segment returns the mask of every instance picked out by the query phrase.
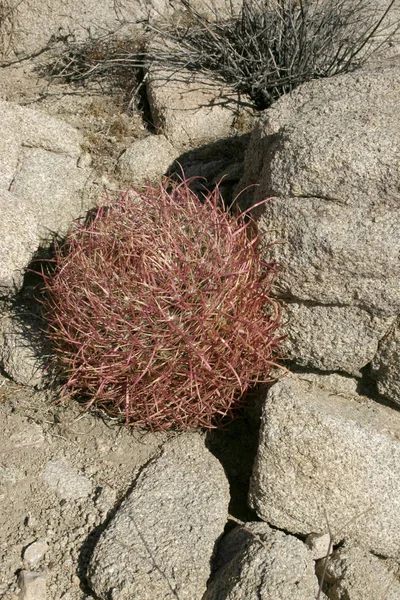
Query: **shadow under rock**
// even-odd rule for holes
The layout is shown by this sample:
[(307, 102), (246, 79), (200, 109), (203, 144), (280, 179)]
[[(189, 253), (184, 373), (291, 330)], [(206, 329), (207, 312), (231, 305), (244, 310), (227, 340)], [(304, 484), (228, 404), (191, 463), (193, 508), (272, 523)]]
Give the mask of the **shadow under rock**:
[(244, 158), (250, 137), (250, 132), (232, 137), (223, 138), (188, 151), (179, 156), (169, 169), (167, 175), (173, 178), (182, 176), (182, 169), (186, 178), (194, 177), (199, 178), (192, 182), (191, 187), (196, 194), (212, 191), (219, 182), (220, 192), (226, 204), (230, 205), (234, 197), (234, 190), (242, 177), (244, 166)]
[(31, 387), (46, 387), (50, 382), (54, 382), (55, 375), (53, 371), (51, 348), (50, 342), (45, 333), (47, 326), (44, 316), (43, 301), (43, 279), (40, 274), (41, 264), (46, 271), (47, 260), (52, 256), (49, 248), (39, 248), (36, 252), (24, 275), (23, 285), (17, 293), (0, 299), (0, 311), (6, 323), (2, 332), (3, 337), (2, 341), (3, 347), (1, 368), (8, 376), (17, 383)]
[(231, 499), (229, 507), (229, 514), (244, 522), (260, 520), (256, 514), (248, 505), (248, 495), (251, 475), (255, 458), (257, 453), (261, 418), (262, 404), (269, 386), (261, 385), (248, 395), (248, 406), (239, 413), (237, 418), (221, 429), (211, 430), (206, 435), (206, 445), (209, 450), (220, 462), (223, 466), (230, 485)]
[(360, 370), (362, 376), (358, 383), (357, 391), (360, 395), (365, 396), (377, 403), (390, 408), (397, 411), (400, 411), (400, 406), (379, 393), (377, 380), (374, 376), (372, 369), (371, 362), (364, 367)]

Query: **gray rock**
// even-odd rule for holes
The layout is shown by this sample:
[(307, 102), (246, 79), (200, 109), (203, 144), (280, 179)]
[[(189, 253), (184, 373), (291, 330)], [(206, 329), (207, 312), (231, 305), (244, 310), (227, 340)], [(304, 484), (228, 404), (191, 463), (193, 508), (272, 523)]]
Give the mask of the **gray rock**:
[(400, 319), (398, 319), (386, 336), (380, 342), (378, 351), (372, 363), (372, 375), (377, 381), (378, 392), (395, 403), (400, 405)]
[(259, 446), (250, 486), (250, 503), (262, 519), (275, 526), (293, 533), (305, 534), (327, 532), (328, 522), (335, 542), (349, 538), (383, 556), (400, 557), (400, 474), (397, 466), (400, 460), (400, 413), (388, 407), (369, 402), (359, 396), (338, 395), (312, 385), (291, 375), (272, 386), (267, 396), (263, 409)]
[(194, 600), (202, 598), (210, 572), (210, 562), (216, 541), (222, 533), (228, 516), (229, 488), (222, 466), (206, 449), (202, 437), (196, 434), (184, 434), (175, 438), (164, 446), (161, 456), (149, 464), (139, 477), (133, 489), (101, 536), (93, 554), (89, 571), (89, 580), (92, 588), (99, 598), (111, 598), (121, 600), (141, 600), (166, 599)]
[(10, 187), (18, 163), (21, 146), (28, 148), (40, 148), (47, 151), (65, 155), (78, 159), (81, 152), (81, 145), (84, 137), (75, 128), (59, 119), (46, 113), (9, 102), (0, 99), (0, 125), (2, 133), (0, 144), (0, 187)]
[[(291, 323), (290, 344), (305, 354), (304, 362), (316, 368), (340, 368), (352, 373), (364, 366), (385, 331), (385, 319), (392, 319), (400, 313), (400, 265), (398, 258), (400, 239), (400, 211), (398, 199), (400, 176), (400, 124), (397, 116), (400, 106), (400, 59), (393, 58), (390, 62), (330, 79), (310, 82), (283, 97), (264, 113), (253, 133), (246, 156), (244, 176), (239, 188), (256, 183), (260, 186), (251, 189), (242, 197), (244, 207), (272, 196), (270, 201), (256, 212), (266, 244), (279, 239), (285, 242), (271, 247), (265, 254), (266, 258), (281, 261), (287, 267), (277, 286), (277, 295), (303, 307), (298, 310), (299, 323)], [(335, 318), (337, 335), (330, 336), (325, 333), (332, 331)], [(355, 357), (348, 365), (344, 364), (351, 356)]]
[(149, 75), (146, 82), (152, 120), (158, 132), (164, 134), (175, 148), (182, 150), (189, 147), (198, 146), (230, 135), (235, 117), (234, 110), (226, 104), (234, 101), (235, 97), (231, 90), (223, 89), (217, 83), (202, 75), (187, 71), (172, 71), (159, 67), (153, 66), (148, 71)]
[(311, 553), (301, 541), (294, 537), (272, 529), (265, 523), (246, 523), (246, 528), (237, 528), (229, 533), (218, 546), (218, 569), (212, 577), (203, 600), (280, 600), (284, 598), (292, 600), (315, 600), (318, 590), (318, 582), (314, 572), (314, 564)]
[[(5, 189), (23, 200), (16, 200), (12, 203), (12, 197), (8, 197), (10, 205), (5, 214), (2, 224), (9, 234), (19, 238), (23, 248), (26, 238), (33, 244), (37, 229), (41, 238), (45, 240), (54, 232), (65, 233), (72, 219), (83, 215), (92, 199), (85, 201), (85, 188), (91, 175), (91, 169), (87, 167), (79, 167), (83, 137), (77, 130), (59, 119), (41, 112), (4, 101), (0, 101), (0, 126), (2, 133), (0, 144), (0, 189)], [(24, 228), (15, 224), (15, 212), (19, 208)], [(29, 205), (29, 210), (24, 208), (24, 202)]]
[(49, 460), (43, 469), (42, 478), (46, 485), (55, 490), (62, 499), (67, 500), (75, 500), (88, 497), (92, 492), (92, 483), (74, 467), (68, 463), (64, 458)]
[(24, 550), (23, 557), (24, 562), (31, 568), (35, 569), (38, 565), (46, 553), (48, 549), (48, 545), (46, 541), (42, 539), (39, 539), (32, 543)]
[(174, 148), (164, 135), (155, 136), (151, 135), (141, 140), (137, 140), (123, 153), (118, 162), (118, 169), (123, 180), (128, 181), (133, 185), (139, 185), (149, 180), (152, 181), (159, 179), (167, 171), (179, 154)]
[(305, 541), (306, 545), (310, 550), (314, 560), (320, 559), (325, 557), (332, 552), (331, 538), (329, 533), (315, 534), (317, 533), (312, 533), (307, 536)]
[(43, 325), (42, 321), (19, 308), (4, 309), (0, 317), (0, 366), (7, 375), (17, 383), (33, 387), (40, 387), (45, 384), (48, 373), (47, 369), (49, 365), (49, 345), (42, 331)]
[(18, 580), (18, 584), (20, 588), (19, 600), (46, 600), (47, 593), (46, 588), (46, 577), (44, 573), (31, 571), (22, 570), (19, 575)]
[(316, 80), (303, 85), (289, 94), (282, 97), (269, 109), (264, 112), (253, 135), (247, 155), (247, 172), (244, 177), (254, 174), (253, 180), (260, 179), (260, 187), (253, 190), (256, 199), (271, 195), (304, 199), (324, 199), (328, 211), (331, 203), (344, 207), (349, 206), (370, 206), (383, 195), (379, 206), (396, 206), (396, 177), (399, 165), (397, 154), (398, 123), (392, 120), (398, 105), (398, 90), (400, 86), (400, 60), (397, 56), (388, 64), (380, 65), (330, 79)]
[(24, 148), (20, 154), (20, 162), (11, 186), (11, 190), (15, 195), (28, 199), (39, 224), (39, 231), (41, 239), (45, 241), (52, 238), (53, 233), (64, 234), (70, 226), (73, 219), (85, 214), (89, 207), (84, 202), (85, 186), (89, 184), (90, 169), (77, 167), (77, 159), (69, 156), (55, 153), (39, 148)]
[[(400, 308), (400, 291), (397, 283), (400, 270), (397, 258), (400, 221), (397, 208), (394, 204), (394, 196), (377, 191), (378, 197), (370, 202), (366, 193), (359, 201), (361, 206), (345, 205), (330, 199), (310, 197), (278, 197), (268, 202), (259, 223), (261, 230), (266, 233), (266, 240), (272, 241), (268, 231), (274, 230), (277, 237), (286, 242), (272, 246), (268, 257), (283, 261), (288, 266), (279, 282), (279, 293), (283, 298), (288, 297), (297, 302), (331, 305), (336, 307), (353, 306), (381, 316), (394, 316)], [(387, 169), (395, 171), (394, 166)], [(382, 205), (388, 200), (387, 206)]]
[(18, 291), (23, 284), (24, 269), (30, 262), (38, 246), (39, 241), (38, 226), (35, 214), (28, 202), (12, 194), (0, 186), (0, 237), (1, 241), (0, 250), (0, 297)]
[(373, 359), (378, 349), (378, 343), (392, 325), (395, 317), (378, 317), (360, 308), (352, 306), (312, 305), (297, 303), (283, 303), (284, 309), (284, 318), (288, 318), (288, 325), (282, 329), (284, 334), (286, 329), (288, 337), (284, 341), (283, 346), (286, 358), (294, 360), (300, 366), (324, 370), (335, 370), (358, 374), (359, 370)]
[[(386, 600), (398, 600), (400, 596), (400, 583), (398, 579), (391, 571), (386, 568), (385, 561), (369, 553), (365, 549), (347, 544), (335, 551), (328, 561), (324, 580), (325, 584), (324, 588), (329, 600), (375, 600), (379, 599)], [(317, 566), (317, 574), (321, 577), (324, 567), (324, 561), (320, 561)]]

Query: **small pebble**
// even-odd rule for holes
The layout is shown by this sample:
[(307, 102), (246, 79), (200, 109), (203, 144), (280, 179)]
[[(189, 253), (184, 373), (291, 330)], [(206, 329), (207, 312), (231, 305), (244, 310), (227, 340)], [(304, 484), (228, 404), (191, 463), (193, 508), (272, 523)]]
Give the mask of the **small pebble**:
[(28, 567), (34, 568), (38, 565), (45, 554), (47, 552), (48, 546), (47, 542), (44, 540), (37, 540), (29, 545), (25, 550), (23, 554), (23, 559)]
[(78, 162), (78, 168), (86, 168), (91, 166), (92, 160), (90, 153), (84, 153), (79, 157)]
[[(314, 560), (317, 560), (326, 557), (329, 549), (330, 543), (330, 537), (329, 533), (323, 534), (312, 533), (307, 536), (305, 543), (311, 551)], [(333, 547), (330, 548), (330, 553), (332, 553)]]

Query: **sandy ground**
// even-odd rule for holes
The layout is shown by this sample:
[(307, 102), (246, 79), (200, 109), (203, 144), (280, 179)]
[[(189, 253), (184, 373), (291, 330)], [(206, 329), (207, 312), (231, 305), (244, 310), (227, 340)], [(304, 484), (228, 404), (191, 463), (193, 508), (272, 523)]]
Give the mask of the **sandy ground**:
[(87, 413), (75, 402), (55, 402), (52, 394), (25, 389), (3, 378), (0, 382), (0, 420), (2, 424), (0, 438), (0, 561), (1, 565), (0, 598), (13, 598), (11, 592), (16, 592), (16, 573), (27, 564), (22, 559), (26, 546), (41, 539), (47, 543), (49, 549), (34, 568), (46, 573), (49, 598), (56, 600), (60, 598), (75, 600), (90, 597), (85, 591), (85, 570), (88, 558), (101, 529), (132, 485), (140, 469), (157, 451), (166, 437), (149, 433), (141, 434), (120, 426), (111, 420)]

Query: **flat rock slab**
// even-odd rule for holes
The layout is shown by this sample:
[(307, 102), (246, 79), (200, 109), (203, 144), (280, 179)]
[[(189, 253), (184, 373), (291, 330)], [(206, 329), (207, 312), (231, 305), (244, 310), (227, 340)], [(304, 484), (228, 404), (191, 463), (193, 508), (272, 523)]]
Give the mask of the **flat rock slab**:
[(228, 534), (220, 543), (218, 553), (219, 568), (212, 577), (203, 600), (280, 600), (284, 598), (289, 600), (314, 600), (318, 592), (318, 582), (314, 572), (314, 563), (311, 553), (304, 543), (293, 536), (272, 529), (265, 523), (245, 523), (245, 528), (237, 528)]
[(368, 403), (359, 396), (337, 395), (318, 386), (290, 376), (275, 384), (268, 393), (263, 409), (259, 446), (250, 486), (250, 503), (260, 518), (277, 527), (299, 534), (322, 533), (327, 531), (327, 520), (336, 542), (348, 538), (382, 556), (400, 557), (400, 412), (372, 402)]
[(55, 117), (34, 109), (20, 106), (0, 99), (0, 124), (2, 135), (0, 142), (0, 186), (8, 188), (11, 184), (18, 164), (21, 147), (28, 148), (40, 148), (47, 151), (65, 155), (76, 158), (80, 155), (83, 136), (72, 126)]
[[(164, 134), (175, 148), (182, 150), (189, 147), (199, 146), (229, 136), (231, 132), (236, 115), (232, 109), (238, 99), (231, 89), (222, 89), (221, 85), (203, 75), (184, 70), (177, 71), (153, 66), (149, 69), (147, 81), (147, 91), (152, 118), (158, 133)], [(155, 46), (153, 51), (157, 53), (159, 46)]]
[[(36, 249), (41, 241), (51, 240), (54, 233), (64, 234), (73, 219), (82, 216), (93, 202), (89, 194), (92, 170), (81, 161), (83, 136), (78, 130), (60, 119), (37, 110), (0, 100), (0, 129), (2, 133), (0, 144), (0, 189), (11, 192), (16, 199), (6, 212), (4, 223), (14, 237), (20, 237), (23, 243), (28, 234), (13, 218), (13, 214), (7, 214), (18, 209), (18, 203), (25, 202), (31, 211), (23, 210), (22, 214), (24, 226), (32, 236), (32, 229), (37, 229)], [(31, 213), (30, 222), (24, 223)]]
[(54, 233), (61, 235), (66, 233), (74, 218), (84, 215), (89, 206), (85, 206), (84, 197), (85, 189), (89, 182), (90, 168), (80, 168), (76, 157), (56, 153), (40, 148), (22, 148), (19, 157), (19, 162), (10, 188), (13, 193), (28, 200), (34, 211), (38, 224), (40, 238), (45, 240), (51, 239)]
[(101, 536), (93, 554), (89, 570), (89, 581), (94, 592), (100, 599), (131, 600), (177, 600), (201, 600), (210, 574), (210, 563), (217, 539), (222, 533), (228, 516), (229, 487), (223, 468), (205, 447), (203, 438), (196, 434), (185, 434), (175, 438), (164, 446), (161, 456), (149, 464), (140, 475), (133, 489)]

